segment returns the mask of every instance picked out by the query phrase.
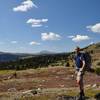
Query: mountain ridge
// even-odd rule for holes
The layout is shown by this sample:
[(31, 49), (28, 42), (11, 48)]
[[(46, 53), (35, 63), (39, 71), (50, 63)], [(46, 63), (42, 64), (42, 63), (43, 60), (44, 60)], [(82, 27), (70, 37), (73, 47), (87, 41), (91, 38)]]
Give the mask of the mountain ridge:
[[(57, 53), (52, 51), (43, 50), (37, 53), (11, 53), (11, 52), (2, 52), (2, 51), (0, 51), (0, 60), (2, 62), (3, 61), (5, 62), (5, 61), (14, 61), (22, 58), (30, 58), (30, 57), (34, 57), (34, 56), (40, 56), (40, 55), (53, 55), (54, 54), (55, 55), (55, 54), (63, 54), (63, 52), (62, 53)], [(98, 50), (99, 53), (99, 50), (100, 50), (100, 42), (89, 45), (81, 49), (86, 51), (91, 51), (92, 52), (92, 51), (95, 51)], [(69, 52), (66, 52), (66, 53), (69, 53)], [(65, 53), (65, 52), (64, 52)], [(71, 53), (71, 52), (70, 53)]]

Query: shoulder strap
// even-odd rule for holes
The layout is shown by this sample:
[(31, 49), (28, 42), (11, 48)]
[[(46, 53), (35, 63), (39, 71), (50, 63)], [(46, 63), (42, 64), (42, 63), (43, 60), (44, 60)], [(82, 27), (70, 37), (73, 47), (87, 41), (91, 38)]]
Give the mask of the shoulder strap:
[[(80, 58), (82, 58), (85, 60), (85, 53), (83, 52), (81, 52), (81, 54)], [(81, 60), (82, 60), (83, 59), (81, 59)]]

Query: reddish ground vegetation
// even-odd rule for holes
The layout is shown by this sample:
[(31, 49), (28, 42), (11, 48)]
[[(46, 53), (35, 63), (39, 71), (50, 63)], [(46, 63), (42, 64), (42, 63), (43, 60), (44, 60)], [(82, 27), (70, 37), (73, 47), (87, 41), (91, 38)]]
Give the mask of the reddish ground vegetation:
[[(19, 91), (28, 90), (34, 88), (40, 88), (38, 87), (43, 88), (62, 88), (77, 87), (77, 84), (76, 83), (74, 71), (72, 69), (61, 67), (62, 68), (57, 67), (57, 68), (55, 67), (53, 68), (49, 68), (42, 71), (41, 72), (41, 68), (40, 71), (36, 71), (32, 73), (32, 69), (30, 73), (30, 71), (22, 72), (24, 71), (17, 72), (17, 78), (12, 77), (11, 79), (7, 79), (8, 77), (12, 75), (13, 74), (5, 75), (1, 75), (0, 78), (1, 82), (0, 80), (0, 92), (4, 92), (8, 91), (9, 88), (15, 88)], [(91, 85), (96, 84), (100, 86), (100, 76), (98, 76), (94, 73), (86, 73), (84, 77), (85, 86), (86, 85), (90, 84)]]

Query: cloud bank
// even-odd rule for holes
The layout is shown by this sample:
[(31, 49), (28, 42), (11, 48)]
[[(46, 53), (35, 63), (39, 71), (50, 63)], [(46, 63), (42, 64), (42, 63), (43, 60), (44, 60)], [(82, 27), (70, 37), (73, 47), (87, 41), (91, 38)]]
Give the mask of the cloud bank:
[(89, 36), (85, 35), (78, 35), (74, 36), (69, 36), (67, 37), (72, 39), (72, 41), (77, 42), (84, 41), (85, 40), (89, 40), (91, 38)]
[(40, 45), (40, 43), (33, 41), (32, 41), (28, 44), (33, 45)]
[(100, 23), (98, 23), (94, 25), (90, 25), (86, 27), (86, 28), (95, 33), (100, 33)]
[(43, 26), (43, 23), (45, 23), (49, 20), (47, 19), (31, 19), (33, 18), (30, 19), (25, 23), (30, 24), (31, 24), (32, 27), (39, 27)]
[(27, 0), (23, 2), (22, 1), (21, 5), (18, 6), (13, 8), (13, 11), (18, 12), (18, 11), (21, 12), (26, 12), (32, 8), (35, 7), (33, 8), (37, 8), (37, 6), (31, 1), (33, 0)]
[(42, 40), (46, 41), (47, 40), (60, 40), (61, 38), (62, 37), (58, 34), (51, 32), (47, 33), (41, 33), (41, 36)]

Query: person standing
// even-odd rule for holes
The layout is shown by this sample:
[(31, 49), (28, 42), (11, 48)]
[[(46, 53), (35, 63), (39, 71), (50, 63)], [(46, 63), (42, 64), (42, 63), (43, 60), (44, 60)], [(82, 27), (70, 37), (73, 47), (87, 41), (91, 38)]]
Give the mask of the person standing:
[(74, 60), (75, 60), (76, 72), (76, 76), (77, 74), (76, 79), (76, 80), (80, 90), (79, 96), (79, 100), (85, 100), (83, 99), (85, 95), (84, 93), (84, 89), (83, 78), (84, 75), (85, 63), (86, 65), (85, 60), (83, 54), (79, 51), (81, 51), (80, 47), (76, 47), (75, 52), (76, 54)]

